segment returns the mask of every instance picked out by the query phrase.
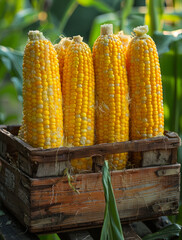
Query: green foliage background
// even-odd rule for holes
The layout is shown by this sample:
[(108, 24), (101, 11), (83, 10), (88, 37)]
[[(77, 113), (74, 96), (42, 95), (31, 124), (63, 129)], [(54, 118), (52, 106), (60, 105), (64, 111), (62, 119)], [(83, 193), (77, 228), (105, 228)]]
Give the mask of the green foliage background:
[[(22, 67), (23, 51), (26, 44), (28, 31), (37, 29), (43, 32), (46, 37), (51, 40), (53, 44), (58, 43), (60, 35), (70, 36), (77, 35), (83, 36), (85, 41), (92, 47), (93, 43), (100, 33), (100, 25), (104, 23), (113, 23), (115, 32), (122, 29), (126, 34), (131, 34), (133, 28), (139, 25), (148, 24), (149, 28), (149, 33), (153, 38), (156, 43), (160, 58), (161, 69), (163, 82), (164, 96), (165, 124), (165, 129), (177, 132), (182, 138), (182, 39), (182, 4), (182, 0), (165, 1), (161, 0), (82, 0), (0, 0), (0, 98), (0, 124), (20, 124), (22, 116)], [(180, 214), (177, 218), (173, 219), (180, 224), (182, 223), (182, 210), (180, 207)], [(182, 163), (182, 148), (180, 148), (178, 158)]]
[[(60, 35), (70, 36), (79, 35), (83, 36), (85, 41), (92, 47), (93, 43), (100, 33), (100, 25), (104, 23), (113, 23), (115, 32), (121, 29), (127, 34), (131, 34), (133, 27), (144, 24), (148, 24), (149, 28), (149, 32), (155, 41), (159, 51), (164, 93), (165, 125), (165, 130), (176, 131), (181, 137), (182, 133), (182, 70), (181, 66), (182, 58), (182, 22), (182, 0), (169, 1), (159, 0), (148, 0), (144, 1), (140, 0), (61, 0), (1, 0), (0, 3), (0, 100), (0, 124), (20, 123), (22, 116), (22, 96), (21, 92), (22, 84), (22, 63), (23, 51), (26, 44), (28, 31), (38, 29), (43, 32), (46, 37), (51, 40), (53, 44), (58, 43)], [(179, 159), (181, 159), (182, 151), (180, 147)]]

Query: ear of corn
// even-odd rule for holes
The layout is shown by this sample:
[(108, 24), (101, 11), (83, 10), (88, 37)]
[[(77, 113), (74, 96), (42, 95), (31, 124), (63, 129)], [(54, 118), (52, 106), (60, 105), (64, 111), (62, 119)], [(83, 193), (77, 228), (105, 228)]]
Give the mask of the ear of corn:
[(117, 36), (119, 37), (122, 43), (124, 53), (126, 54), (127, 48), (131, 39), (131, 36), (129, 35), (124, 34), (124, 33), (125, 32), (122, 31), (118, 32)]
[(44, 38), (41, 32), (37, 31), (29, 31), (28, 35), (29, 39), (24, 52), (23, 65), (23, 125), (20, 131), (20, 136), (22, 136), (24, 140), (34, 147), (49, 148), (59, 147), (63, 145), (63, 128), (62, 101), (61, 90), (58, 61), (56, 52), (51, 42)]
[[(112, 25), (111, 24), (107, 25), (101, 25), (101, 34), (98, 38), (94, 44), (93, 49), (94, 66), (95, 70), (96, 88), (96, 140), (97, 144), (102, 143), (108, 143), (126, 141), (129, 139), (129, 121), (128, 90), (125, 56), (123, 49), (123, 46), (118, 36), (113, 34)], [(115, 154), (107, 155), (106, 157), (109, 161), (110, 169), (123, 169), (126, 165), (128, 157), (128, 153), (124, 153), (120, 154)]]
[[(94, 87), (95, 89), (94, 76), (93, 61), (91, 51), (87, 44), (83, 42), (81, 36), (74, 36), (71, 44), (67, 49), (67, 53), (65, 57), (63, 71), (63, 83), (62, 87), (63, 97), (64, 127), (65, 146), (85, 146), (94, 144), (94, 116), (95, 94)], [(85, 170), (91, 170), (92, 164), (91, 158), (85, 158), (81, 159), (75, 159), (71, 160), (71, 164), (74, 171), (77, 172)]]
[[(146, 34), (148, 30), (147, 26), (141, 26), (134, 29), (136, 35), (131, 41), (128, 47), (127, 56), (127, 64), (128, 76), (130, 88), (130, 96), (131, 100), (130, 105), (130, 136), (131, 140), (138, 139), (143, 139), (163, 135), (164, 127), (163, 94), (161, 76), (158, 55), (155, 44), (151, 37)], [(134, 157), (134, 162), (136, 166), (139, 166), (141, 158), (140, 154), (138, 152)]]
[(54, 45), (54, 47), (57, 53), (59, 62), (59, 69), (61, 84), (62, 82), (63, 74), (64, 58), (65, 60), (66, 51), (68, 47), (71, 43), (72, 40), (69, 38), (64, 37), (64, 39), (63, 37), (59, 43)]

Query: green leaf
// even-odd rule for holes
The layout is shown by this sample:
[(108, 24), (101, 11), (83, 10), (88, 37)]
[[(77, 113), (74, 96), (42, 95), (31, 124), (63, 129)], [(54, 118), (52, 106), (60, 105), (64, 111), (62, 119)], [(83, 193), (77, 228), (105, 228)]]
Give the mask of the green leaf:
[(10, 48), (5, 47), (0, 45), (0, 58), (4, 57), (10, 61), (11, 61), (12, 66), (14, 70), (15, 70), (18, 75), (19, 78), (22, 79), (22, 67), (23, 57), (23, 53), (12, 49)]
[(130, 13), (131, 13), (134, 1), (135, 0), (125, 0), (124, 3), (124, 4), (121, 10), (122, 10), (121, 13), (121, 24), (120, 28), (121, 30), (125, 30), (124, 28), (126, 24), (126, 20)]
[(57, 234), (49, 234), (45, 235), (39, 235), (39, 239), (42, 240), (61, 240)]
[(30, 8), (28, 8), (23, 10), (22, 10), (18, 12), (13, 20), (12, 24), (7, 26), (8, 25), (2, 24), (0, 26), (1, 33), (0, 40), (0, 41), (9, 35), (12, 31), (16, 31), (24, 28), (37, 21), (38, 21), (38, 11), (35, 10)]
[(162, 29), (162, 26), (163, 22), (161, 20), (163, 15), (164, 9), (164, 0), (148, 0), (146, 1), (147, 5), (147, 14), (145, 16), (145, 24), (149, 26), (149, 35), (152, 35), (153, 37), (154, 32), (163, 30)]
[(128, 17), (127, 21), (127, 25), (125, 26), (124, 31), (127, 34), (131, 34), (132, 31), (133, 33), (133, 29), (138, 26), (143, 25), (144, 25), (144, 16), (141, 14), (133, 14), (131, 13)]
[(7, 96), (10, 97), (14, 100), (18, 99), (17, 98), (17, 93), (15, 89), (16, 88), (14, 88), (12, 83), (7, 83), (6, 85), (2, 86), (1, 86), (0, 91), (0, 95), (2, 98), (3, 94), (5, 96), (9, 95)]
[(162, 17), (162, 19), (166, 21), (177, 22), (181, 20), (182, 20), (182, 13), (181, 12), (177, 13), (178, 12), (173, 12), (171, 13), (167, 14), (169, 13), (164, 13)]
[(15, 77), (12, 77), (11, 80), (18, 94), (18, 95), (22, 96), (22, 82), (19, 78)]
[(105, 13), (113, 12), (113, 9), (108, 5), (106, 3), (99, 0), (77, 0), (77, 2), (81, 5), (85, 7), (92, 7), (92, 6), (97, 8), (99, 10)]
[(69, 19), (75, 10), (77, 8), (78, 4), (76, 0), (71, 0), (67, 6), (61, 19), (59, 27), (59, 32), (62, 33), (63, 33), (63, 31)]
[(109, 13), (113, 12), (113, 9), (105, 3), (100, 1), (94, 0), (93, 1), (92, 6), (96, 8), (100, 11), (105, 13)]
[(144, 239), (141, 240), (156, 240), (165, 238), (166, 239), (170, 239), (170, 238), (175, 236), (179, 236), (179, 234), (181, 230), (181, 226), (177, 224), (172, 224), (168, 226), (163, 228), (157, 232), (155, 233), (149, 234), (142, 238)]
[(174, 36), (173, 32), (169, 32), (165, 34), (163, 33), (155, 32), (153, 36), (153, 40), (154, 40), (157, 46), (157, 48), (159, 55), (169, 51), (170, 50), (170, 46), (173, 42), (178, 41), (182, 39), (182, 34), (177, 35), (179, 36)]
[(31, 0), (31, 5), (32, 3), (33, 8), (39, 11), (42, 11), (43, 9), (43, 5), (44, 7), (45, 0)]
[(111, 182), (111, 178), (108, 165), (108, 161), (105, 161), (102, 170), (102, 181), (104, 189), (105, 199), (105, 204), (104, 222), (102, 228), (100, 240), (124, 240), (122, 229), (116, 203), (115, 198), (113, 191)]
[(7, 115), (4, 120), (4, 124), (5, 122), (6, 124), (15, 122), (18, 118), (18, 116), (14, 114), (10, 114), (12, 115)]
[(15, 18), (14, 19), (13, 23), (11, 24), (10, 28), (13, 28), (14, 29), (18, 27), (18, 28), (22, 27), (21, 28), (25, 27), (38, 20), (38, 11), (33, 10), (35, 9), (28, 8), (23, 10), (22, 10), (17, 13)]
[(77, 0), (77, 2), (81, 5), (85, 7), (91, 6), (93, 2), (93, 0)]
[(10, 59), (4, 56), (2, 56), (1, 59), (3, 63), (7, 69), (7, 70), (11, 71), (11, 65), (12, 67)]

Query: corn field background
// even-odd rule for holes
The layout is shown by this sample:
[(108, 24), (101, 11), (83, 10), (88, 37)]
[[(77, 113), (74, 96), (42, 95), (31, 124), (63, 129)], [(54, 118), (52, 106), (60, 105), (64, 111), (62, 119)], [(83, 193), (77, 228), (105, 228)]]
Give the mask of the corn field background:
[[(20, 124), (22, 116), (22, 66), (23, 52), (27, 39), (27, 31), (37, 29), (43, 32), (46, 37), (51, 40), (53, 44), (59, 42), (59, 36), (62, 35), (68, 36), (81, 35), (88, 44), (92, 47), (93, 43), (100, 33), (100, 25), (104, 23), (113, 23), (115, 32), (122, 30), (127, 34), (131, 34), (133, 28), (139, 25), (147, 24), (149, 27), (149, 33), (153, 38), (157, 46), (159, 52), (164, 92), (165, 129), (177, 132), (182, 138), (182, 0), (110, 0), (15, 0), (1, 0), (0, 3), (0, 96), (0, 124)], [(178, 216), (174, 216), (170, 218), (172, 222), (182, 225), (182, 207), (180, 207), (180, 212)], [(182, 163), (182, 147), (179, 147), (178, 162)], [(60, 239), (53, 235), (52, 238), (43, 238), (46, 239)]]

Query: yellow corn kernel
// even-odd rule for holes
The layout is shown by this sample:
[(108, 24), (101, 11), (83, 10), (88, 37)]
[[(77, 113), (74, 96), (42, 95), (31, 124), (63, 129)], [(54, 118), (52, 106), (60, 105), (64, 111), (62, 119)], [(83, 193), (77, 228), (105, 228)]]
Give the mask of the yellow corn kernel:
[(131, 36), (129, 35), (124, 34), (124, 33), (125, 32), (121, 31), (119, 32), (118, 32), (117, 36), (119, 37), (122, 43), (121, 49), (122, 47), (124, 52), (126, 55), (127, 48), (131, 39)]
[[(120, 142), (129, 140), (129, 115), (128, 92), (128, 88), (126, 68), (125, 55), (122, 47), (122, 43), (119, 38), (119, 37), (113, 34), (112, 26), (111, 24), (101, 25), (101, 35), (97, 39), (94, 44), (93, 49), (93, 54), (95, 74), (96, 84), (96, 101), (97, 105), (96, 110), (96, 144), (103, 143)], [(121, 169), (125, 168), (128, 157), (128, 153), (123, 153), (119, 154), (114, 154), (106, 156), (106, 159), (109, 161), (110, 169)]]
[[(64, 131), (64, 138), (65, 136), (64, 145), (67, 146), (85, 146), (94, 144), (94, 117), (95, 95), (95, 89), (94, 74), (93, 61), (91, 51), (88, 45), (81, 40), (83, 39), (79, 36), (75, 36), (67, 49), (67, 53), (65, 57), (63, 71), (62, 93), (63, 95)], [(90, 171), (92, 168), (92, 162), (91, 158), (84, 158), (80, 159), (75, 159), (71, 160), (71, 164), (74, 172), (86, 171)]]
[[(130, 89), (130, 118), (131, 122), (130, 129), (130, 136), (131, 140), (148, 138), (163, 135), (164, 127), (163, 95), (162, 86), (161, 75), (158, 55), (155, 43), (149, 35), (147, 35), (148, 27), (146, 26), (139, 26), (133, 30), (135, 34), (135, 37), (133, 37), (129, 44), (127, 52), (127, 67), (128, 77)], [(135, 166), (140, 166), (141, 160), (141, 155), (137, 153), (138, 154), (134, 154), (133, 159)]]
[[(41, 32), (37, 31), (29, 31), (28, 35), (29, 39), (25, 48), (23, 60), (23, 126), (20, 130), (20, 136), (23, 135), (23, 139), (28, 143), (34, 147), (48, 148), (55, 147), (59, 147), (63, 145), (63, 125), (62, 102), (61, 88), (59, 70), (59, 66), (56, 52), (51, 42), (46, 39)], [(21, 133), (23, 129), (23, 134)]]
[(61, 39), (59, 43), (54, 45), (54, 47), (56, 51), (58, 56), (59, 66), (60, 78), (62, 84), (63, 73), (64, 59), (65, 59), (66, 51), (69, 45), (71, 44), (72, 40), (69, 38), (65, 37)]

